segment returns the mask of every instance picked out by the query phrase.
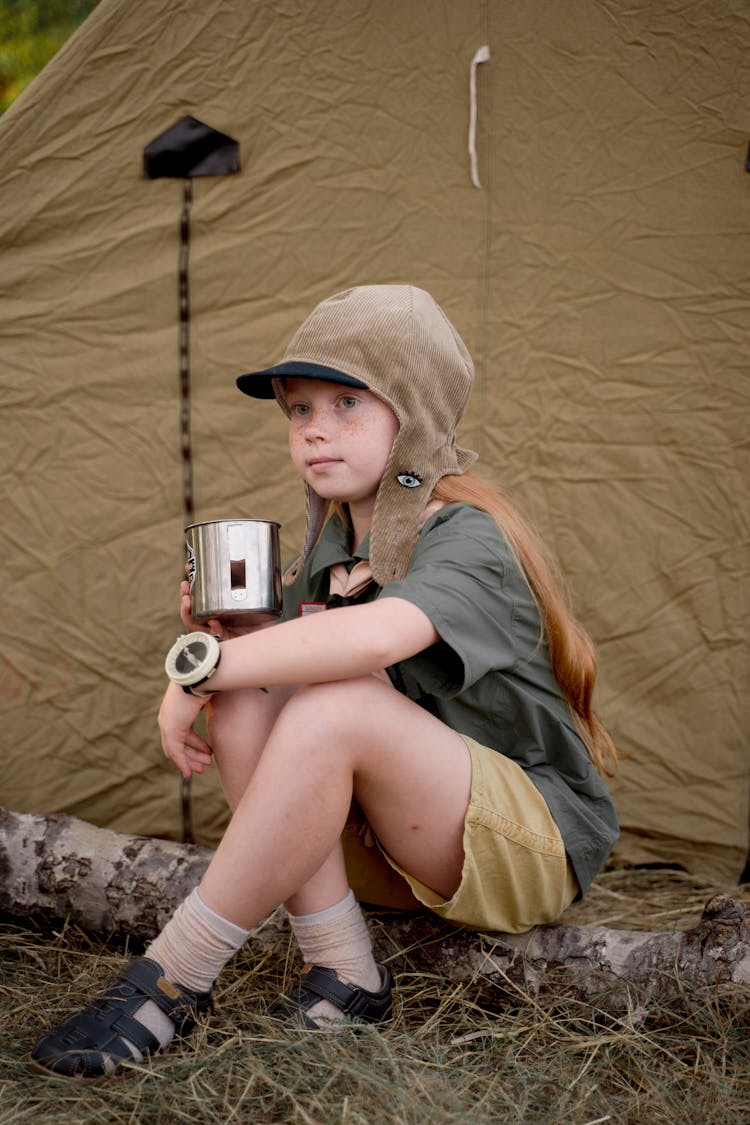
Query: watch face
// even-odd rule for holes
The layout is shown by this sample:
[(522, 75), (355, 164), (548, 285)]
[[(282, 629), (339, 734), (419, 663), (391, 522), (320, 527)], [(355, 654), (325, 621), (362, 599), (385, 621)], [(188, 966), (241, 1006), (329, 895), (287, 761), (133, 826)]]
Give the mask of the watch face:
[(200, 670), (208, 655), (208, 646), (204, 640), (199, 638), (185, 645), (176, 655), (174, 662), (175, 669), (180, 675), (188, 674), (194, 670)]
[(216, 637), (201, 631), (181, 636), (172, 647), (166, 658), (165, 665), (168, 676), (177, 683), (185, 685), (196, 684), (207, 678), (217, 665), (219, 657), (219, 643)]

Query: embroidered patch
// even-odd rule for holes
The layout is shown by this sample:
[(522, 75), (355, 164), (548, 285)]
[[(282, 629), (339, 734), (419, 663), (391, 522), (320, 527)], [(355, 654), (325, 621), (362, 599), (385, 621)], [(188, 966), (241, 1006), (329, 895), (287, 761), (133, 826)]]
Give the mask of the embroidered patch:
[(307, 615), (327, 610), (327, 602), (301, 602), (299, 609), (299, 616), (303, 617)]

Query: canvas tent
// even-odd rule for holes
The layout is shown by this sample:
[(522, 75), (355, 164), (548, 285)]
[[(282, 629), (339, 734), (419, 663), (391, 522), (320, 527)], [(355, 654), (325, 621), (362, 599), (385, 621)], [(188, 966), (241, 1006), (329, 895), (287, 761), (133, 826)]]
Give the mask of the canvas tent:
[[(196, 780), (189, 795), (161, 756), (154, 719), (163, 684), (162, 655), (179, 628), (176, 589), (182, 572), (184, 511), (178, 365), (177, 269), (182, 183), (143, 177), (143, 148), (187, 114), (238, 141), (240, 172), (192, 180), (190, 271), (190, 448), (196, 519), (254, 516), (280, 520), (285, 558), (300, 544), (303, 502), (284, 455), (284, 417), (273, 405), (253, 404), (234, 391), (235, 374), (277, 358), (290, 333), (320, 298), (357, 282), (409, 281), (431, 290), (463, 333), (477, 364), (477, 387), (460, 437), (525, 506), (561, 560), (581, 618), (598, 643), (602, 671), (598, 704), (623, 756), (614, 791), (624, 831), (616, 855), (623, 862), (673, 863), (714, 878), (738, 878), (748, 852), (747, 622), (747, 348), (750, 242), (747, 231), (748, 22), (743, 6), (733, 2), (501, 1), (233, 0), (105, 0), (0, 122), (0, 311), (3, 477), (2, 803), (19, 811), (65, 811), (118, 830), (181, 838), (188, 796), (196, 839), (213, 844), (227, 815), (215, 777)], [(467, 141), (475, 122), (475, 166)], [(490, 60), (471, 67), (483, 45)]]

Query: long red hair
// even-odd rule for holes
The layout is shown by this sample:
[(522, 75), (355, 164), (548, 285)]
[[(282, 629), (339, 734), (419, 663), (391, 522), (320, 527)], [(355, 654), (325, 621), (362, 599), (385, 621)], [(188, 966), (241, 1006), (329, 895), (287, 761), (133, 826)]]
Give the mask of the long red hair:
[(560, 688), (568, 702), (577, 728), (597, 769), (609, 776), (614, 776), (617, 759), (615, 747), (608, 733), (593, 711), (592, 702), (597, 669), (593, 643), (586, 632), (573, 616), (557, 569), (538, 535), (502, 490), (485, 482), (472, 471), (459, 476), (451, 475), (443, 477), (434, 488), (432, 499), (446, 503), (463, 502), (486, 512), (493, 518), (507, 539), (523, 571), (539, 610), (553, 672)]

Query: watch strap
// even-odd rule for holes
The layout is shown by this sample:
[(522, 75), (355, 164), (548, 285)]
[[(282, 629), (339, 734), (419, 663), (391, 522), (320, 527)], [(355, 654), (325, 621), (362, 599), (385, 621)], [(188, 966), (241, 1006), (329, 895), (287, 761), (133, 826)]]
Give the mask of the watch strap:
[(194, 690), (193, 686), (187, 685), (181, 685), (184, 692), (195, 697), (203, 699), (208, 699), (217, 693), (213, 691), (203, 692)]

